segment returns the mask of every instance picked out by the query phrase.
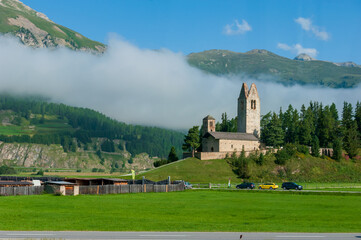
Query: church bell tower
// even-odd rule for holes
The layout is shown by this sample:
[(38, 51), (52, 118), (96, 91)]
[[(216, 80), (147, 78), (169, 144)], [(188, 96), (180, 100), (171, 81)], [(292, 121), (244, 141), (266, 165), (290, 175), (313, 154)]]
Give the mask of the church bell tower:
[(216, 127), (215, 119), (211, 116), (210, 115), (206, 116), (203, 120), (202, 132), (202, 136), (206, 134), (208, 132), (214, 132), (216, 131), (215, 127)]
[(250, 89), (248, 91), (248, 87), (246, 83), (243, 83), (241, 91), (238, 100), (238, 112), (237, 131), (243, 133), (249, 133), (254, 135), (259, 138), (260, 136), (260, 100), (256, 86), (253, 82)]

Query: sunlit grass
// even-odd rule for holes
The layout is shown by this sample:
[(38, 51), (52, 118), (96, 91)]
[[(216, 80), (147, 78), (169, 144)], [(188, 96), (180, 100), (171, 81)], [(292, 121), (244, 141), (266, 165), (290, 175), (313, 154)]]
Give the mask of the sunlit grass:
[(49, 195), (4, 197), (0, 197), (0, 230), (90, 230), (113, 231), (232, 231), (313, 232), (360, 232), (361, 205), (360, 196), (317, 195), (310, 193), (304, 194), (261, 192), (232, 191), (228, 192), (212, 191), (187, 191), (185, 192), (161, 193), (148, 193), (95, 196), (88, 195), (78, 196), (64, 196), (60, 197)]

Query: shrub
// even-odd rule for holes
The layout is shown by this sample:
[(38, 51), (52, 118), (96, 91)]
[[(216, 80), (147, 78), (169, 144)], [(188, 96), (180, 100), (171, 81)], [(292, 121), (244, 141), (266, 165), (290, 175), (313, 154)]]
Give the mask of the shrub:
[(275, 155), (276, 158), (275, 163), (279, 165), (284, 165), (286, 162), (288, 160), (294, 156), (296, 155), (297, 149), (296, 145), (292, 144), (286, 144), (283, 149), (279, 150)]
[(160, 159), (162, 160), (154, 161), (154, 164), (153, 162), (154, 167), (158, 167), (163, 165), (168, 164), (168, 160), (166, 159)]
[(43, 176), (44, 174), (44, 172), (41, 168), (37, 173), (36, 175)]
[(302, 153), (306, 155), (309, 154), (309, 147), (307, 146), (298, 144), (297, 146), (296, 144), (297, 150), (299, 153)]
[(0, 167), (0, 175), (5, 174), (15, 174), (18, 172), (12, 167), (10, 167), (6, 165), (4, 165)]
[(257, 162), (255, 163), (261, 166), (263, 165), (264, 161), (264, 157), (263, 153), (260, 153), (259, 157), (257, 158), (255, 162)]

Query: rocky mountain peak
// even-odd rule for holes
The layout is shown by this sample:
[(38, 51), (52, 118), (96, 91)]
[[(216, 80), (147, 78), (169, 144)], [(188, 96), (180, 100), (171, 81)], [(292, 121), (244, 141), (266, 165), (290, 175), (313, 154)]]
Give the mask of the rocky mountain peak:
[(302, 53), (300, 54), (294, 58), (294, 60), (305, 61), (312, 61), (317, 60), (308, 55), (304, 53)]
[(361, 65), (357, 65), (357, 64), (351, 61), (346, 62), (334, 63), (334, 64), (338, 66), (349, 67), (361, 67)]
[(245, 53), (247, 54), (269, 54), (270, 52), (264, 49), (254, 49), (252, 50)]

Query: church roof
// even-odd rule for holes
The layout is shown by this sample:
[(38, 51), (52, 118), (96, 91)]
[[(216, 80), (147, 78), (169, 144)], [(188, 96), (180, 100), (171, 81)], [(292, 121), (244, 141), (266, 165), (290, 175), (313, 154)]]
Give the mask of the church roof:
[(213, 116), (208, 115), (202, 120), (215, 120), (215, 118), (211, 117)]
[(255, 141), (259, 141), (259, 139), (255, 136), (252, 134), (248, 133), (230, 132), (208, 132), (203, 136), (206, 138), (210, 136), (214, 137), (215, 139), (219, 139), (236, 140), (240, 140)]

